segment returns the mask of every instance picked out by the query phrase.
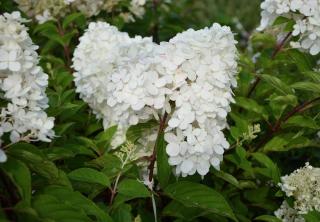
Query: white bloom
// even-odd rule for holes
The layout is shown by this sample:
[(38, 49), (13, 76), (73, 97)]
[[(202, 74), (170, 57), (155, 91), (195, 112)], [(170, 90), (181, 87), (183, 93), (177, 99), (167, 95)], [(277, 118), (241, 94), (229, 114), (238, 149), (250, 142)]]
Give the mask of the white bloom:
[(71, 3), (76, 1), (78, 0), (64, 0), (65, 4), (69, 5)]
[(261, 22), (260, 26), (257, 30), (261, 31), (272, 25), (276, 19), (276, 18), (280, 16), (288, 18), (295, 22), (294, 29), (292, 33), (293, 36), (299, 36), (297, 42), (290, 42), (293, 47), (308, 51), (312, 55), (317, 55), (320, 51), (320, 0), (266, 0), (261, 3), (262, 12), (261, 13)]
[(305, 222), (305, 221), (302, 216), (298, 214), (297, 210), (294, 210), (296, 209), (290, 207), (286, 201), (284, 201), (278, 210), (275, 211), (274, 214), (277, 218), (281, 219), (281, 221), (286, 222)]
[(38, 56), (36, 52), (37, 46), (33, 45), (32, 41), (27, 32), (27, 28), (21, 23), (26, 21), (20, 17), (20, 12), (14, 12), (11, 14), (6, 13), (0, 17), (0, 67), (2, 80), (0, 82), (0, 89), (4, 92), (4, 97), (8, 102), (7, 106), (1, 108), (0, 121), (0, 126), (1, 136), (5, 133), (10, 133), (10, 138), (11, 142), (17, 142), (20, 140), (30, 141), (35, 140), (39, 140), (47, 142), (54, 136), (53, 125), (54, 118), (48, 117), (44, 110), (47, 106), (48, 99), (45, 92), (48, 82), (48, 77), (38, 65)]
[(7, 161), (7, 157), (5, 153), (1, 148), (0, 151), (0, 163), (3, 163)]
[(198, 31), (189, 30), (178, 35), (169, 41), (171, 44), (168, 50), (162, 52), (159, 57), (166, 70), (167, 75), (172, 76), (173, 82), (173, 91), (168, 97), (175, 102), (175, 110), (169, 122), (166, 131), (167, 150), (170, 165), (176, 166), (176, 174), (182, 174), (182, 176), (193, 175), (196, 171), (201, 175), (207, 174), (211, 165), (218, 169), (223, 157), (224, 150), (230, 147), (222, 132), (226, 126), (226, 118), (227, 114), (230, 110), (230, 103), (233, 102), (231, 86), (236, 86), (235, 73), (236, 75), (236, 51), (234, 38), (229, 28), (214, 24), (210, 29), (206, 28)]
[(309, 211), (315, 210), (320, 211), (320, 168), (315, 168), (306, 163), (305, 167), (295, 170), (292, 174), (281, 177), (281, 189), (285, 192), (288, 197), (294, 197), (295, 200), (294, 205), (294, 209), (298, 211), (299, 214), (305, 214)]
[(145, 5), (146, 1), (147, 0), (132, 0), (130, 4), (129, 10), (136, 16), (139, 18), (142, 18), (143, 14), (144, 16), (145, 10), (143, 6)]
[(134, 0), (130, 1), (126, 0), (49, 0), (14, 0), (18, 5), (19, 9), (24, 12), (29, 16), (36, 19), (37, 23), (41, 24), (47, 21), (65, 17), (67, 15), (79, 11), (88, 17), (96, 16), (102, 12), (110, 13), (110, 16), (119, 16), (123, 18), (125, 22), (130, 22), (135, 21), (135, 17), (140, 18), (144, 15), (145, 11), (145, 6), (146, 0)]
[(42, 24), (50, 20), (53, 20), (54, 18), (51, 14), (49, 10), (44, 10), (42, 14), (39, 14), (35, 16), (35, 17), (39, 24)]
[(236, 52), (235, 41), (229, 28), (214, 24), (211, 28), (207, 28), (197, 31), (191, 29), (177, 35), (168, 42), (163, 42), (159, 45), (152, 42), (150, 38), (142, 38), (138, 36), (130, 38), (127, 33), (120, 32), (114, 27), (102, 22), (90, 24), (88, 30), (80, 39), (80, 43), (74, 52), (73, 65), (75, 69), (75, 83), (81, 98), (89, 104), (98, 118), (103, 118), (104, 127), (107, 128), (114, 124), (119, 125), (114, 144), (118, 145), (125, 140), (125, 133), (129, 126), (152, 119), (155, 116), (161, 115), (165, 111), (170, 112), (171, 108), (169, 102), (174, 103), (174, 110), (169, 119), (165, 137), (168, 144), (166, 150), (169, 156), (169, 164), (176, 166), (176, 173), (184, 176), (191, 175), (197, 172), (201, 175), (207, 174), (211, 165), (218, 169), (224, 152), (229, 146), (222, 132), (226, 125), (226, 117), (230, 109), (230, 104), (233, 100), (231, 87), (236, 85)]

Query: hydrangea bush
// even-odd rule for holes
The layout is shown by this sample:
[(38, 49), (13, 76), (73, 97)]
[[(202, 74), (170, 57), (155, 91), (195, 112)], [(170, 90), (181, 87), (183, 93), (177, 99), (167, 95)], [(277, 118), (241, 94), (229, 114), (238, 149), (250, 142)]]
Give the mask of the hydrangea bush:
[[(246, 222), (255, 221), (280, 222), (320, 222), (320, 136), (320, 75), (319, 71), (320, 51), (320, 0), (266, 0), (261, 3), (261, 10), (252, 6), (252, 13), (261, 13), (261, 21), (255, 21), (256, 28), (252, 31), (252, 20), (248, 25), (239, 17), (212, 20), (198, 15), (198, 10), (205, 10), (200, 1), (120, 0), (52, 0), (48, 1), (4, 0), (0, 5), (0, 73), (1, 104), (0, 125), (0, 221), (55, 221), (64, 222), (75, 221), (128, 222), (173, 221), (177, 222), (192, 221)], [(228, 0), (228, 4), (239, 5)], [(222, 13), (224, 5), (219, 3)]]

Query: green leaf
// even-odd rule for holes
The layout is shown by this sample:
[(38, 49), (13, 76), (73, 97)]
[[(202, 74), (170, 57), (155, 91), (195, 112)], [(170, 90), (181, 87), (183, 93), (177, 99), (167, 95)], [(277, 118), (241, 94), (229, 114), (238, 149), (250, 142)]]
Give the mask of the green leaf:
[(293, 116), (287, 120), (285, 124), (283, 124), (283, 127), (287, 127), (291, 126), (307, 128), (314, 129), (319, 129), (319, 127), (316, 122), (315, 120), (310, 117), (298, 115), (294, 116)]
[(306, 221), (307, 222), (319, 222), (320, 220), (320, 212), (316, 211), (312, 211), (308, 212), (305, 216), (304, 214), (303, 216)]
[(284, 151), (285, 149), (285, 145), (289, 144), (289, 139), (285, 136), (280, 135), (273, 138), (263, 147), (263, 151), (265, 152), (272, 151)]
[(94, 151), (95, 153), (100, 154), (100, 152), (97, 146), (93, 140), (86, 137), (84, 137), (80, 136), (76, 138), (77, 140), (87, 147), (88, 147)]
[(62, 26), (65, 30), (68, 26), (68, 25), (75, 21), (79, 20), (82, 21), (80, 20), (85, 20), (85, 18), (83, 14), (79, 12), (75, 12), (77, 13), (73, 13), (69, 15), (63, 20)]
[(291, 87), (286, 84), (278, 78), (270, 75), (262, 74), (258, 76), (260, 77), (260, 78), (274, 88), (280, 93), (285, 96), (289, 94), (293, 94), (293, 91)]
[(284, 114), (283, 113), (288, 106), (296, 106), (298, 102), (298, 101), (297, 97), (293, 95), (279, 96), (276, 94), (272, 94), (268, 99), (270, 100), (269, 105), (272, 110), (271, 112), (273, 116), (277, 119), (282, 118), (280, 117)]
[(281, 220), (274, 216), (268, 215), (262, 215), (257, 217), (253, 220), (257, 220), (269, 222), (281, 222)]
[[(45, 221), (50, 219), (51, 220), (65, 222), (72, 221), (76, 221), (83, 222), (90, 221), (90, 219), (83, 210), (79, 209), (78, 209), (70, 203), (66, 202), (59, 201), (55, 196), (49, 195), (43, 194), (45, 195), (40, 195), (36, 196), (33, 202), (33, 206), (36, 210), (40, 217)], [(65, 197), (68, 198), (68, 196)]]
[(110, 178), (114, 177), (118, 174), (121, 169), (122, 162), (121, 161), (117, 156), (106, 153), (104, 155), (97, 158), (87, 163), (87, 167), (88, 166), (96, 168), (103, 168), (103, 173), (104, 173)]
[(159, 124), (156, 121), (152, 120), (145, 123), (140, 123), (136, 125), (129, 127), (128, 132), (127, 130), (126, 136), (127, 140), (128, 140), (134, 143), (140, 138), (142, 137), (143, 133), (147, 132), (147, 131), (152, 129)]
[(9, 157), (7, 161), (3, 164), (0, 165), (0, 166), (9, 177), (16, 186), (22, 198), (26, 203), (30, 204), (31, 200), (31, 174), (27, 166), (22, 162), (13, 158)]
[(159, 181), (161, 187), (163, 188), (167, 186), (170, 178), (171, 172), (171, 168), (168, 162), (168, 157), (166, 151), (166, 144), (164, 140), (164, 133), (160, 134), (158, 139), (156, 142), (157, 166), (157, 177)]
[(237, 140), (238, 138), (243, 136), (243, 134), (248, 132), (248, 127), (250, 123), (242, 116), (240, 116), (232, 112), (229, 114), (232, 119), (235, 123), (235, 126), (232, 126), (230, 131), (233, 138)]
[(239, 188), (239, 182), (235, 177), (228, 173), (224, 172), (220, 170), (219, 171), (214, 169), (213, 171), (214, 175), (224, 180), (233, 185), (234, 185), (234, 186)]
[(280, 104), (285, 104), (295, 106), (298, 102), (298, 100), (296, 96), (294, 95), (288, 95), (284, 96), (276, 96), (272, 98), (272, 101), (277, 103)]
[(297, 66), (300, 72), (308, 71), (312, 70), (312, 62), (310, 61), (310, 57), (307, 56), (307, 54), (300, 51), (296, 49), (289, 49), (291, 50), (287, 50), (286, 53), (291, 61)]
[(61, 37), (57, 32), (57, 31), (50, 30), (48, 31), (42, 32), (41, 34), (54, 42), (55, 42), (64, 47), (65, 45), (65, 43), (62, 35)]
[(209, 213), (208, 211), (204, 211), (203, 209), (194, 207), (187, 207), (179, 202), (175, 201), (172, 201), (163, 209), (162, 214), (162, 215), (174, 217), (182, 219), (186, 221), (195, 221), (194, 219), (200, 216), (201, 216), (205, 215)]
[(42, 24), (38, 24), (33, 31), (33, 34), (44, 32), (56, 32), (57, 34), (57, 28), (53, 22), (51, 21), (47, 21), (49, 22), (46, 22)]
[(70, 122), (68, 123), (60, 124), (55, 126), (54, 130), (57, 136), (63, 136), (63, 134), (69, 130), (75, 123), (74, 122)]
[(108, 177), (105, 174), (94, 169), (88, 168), (79, 168), (73, 171), (68, 174), (68, 177), (72, 180), (90, 183), (95, 183), (100, 184), (103, 186), (108, 187), (110, 186), (110, 182)]
[(268, 194), (270, 190), (270, 187), (262, 186), (259, 187), (255, 189), (249, 190), (245, 190), (243, 193), (244, 198), (253, 203), (259, 204), (264, 203), (266, 202), (268, 198)]
[(111, 142), (112, 138), (116, 132), (117, 130), (117, 126), (113, 126), (98, 134), (95, 138), (96, 143), (98, 148), (99, 148), (100, 152), (100, 153), (104, 153)]
[(173, 199), (187, 206), (194, 207), (198, 207), (216, 214), (228, 217), (234, 221), (238, 221), (233, 213), (231, 208), (228, 203), (220, 193), (204, 185), (187, 181), (182, 181), (169, 185), (165, 188), (164, 193)]
[(252, 155), (254, 159), (258, 161), (259, 163), (263, 165), (268, 169), (270, 176), (277, 185), (280, 181), (280, 175), (281, 177), (280, 171), (278, 167), (269, 157), (262, 153), (253, 153)]
[(50, 181), (50, 184), (57, 184), (65, 186), (70, 186), (70, 182), (69, 181), (60, 171), (52, 161), (49, 161), (41, 150), (31, 144), (23, 143), (19, 143), (12, 145), (8, 150), (8, 154), (13, 157), (23, 162), (34, 172), (44, 177)]
[(268, 114), (264, 108), (264, 107), (259, 105), (255, 100), (248, 98), (242, 97), (239, 97), (235, 98), (236, 102), (236, 106), (237, 105), (249, 111), (252, 111), (256, 113), (260, 114), (266, 119), (268, 118)]
[(274, 46), (276, 43), (274, 36), (270, 35), (272, 34), (256, 32), (251, 36), (251, 40), (254, 46), (258, 46), (259, 45), (265, 47), (274, 47)]
[(293, 133), (284, 133), (286, 134), (281, 134), (272, 138), (263, 148), (262, 150), (265, 152), (274, 151), (280, 152), (285, 151), (287, 151), (294, 148), (301, 148), (310, 146), (312, 143), (309, 139), (303, 136), (297, 134), (297, 135)]
[(277, 17), (273, 24), (273, 26), (278, 25), (289, 22), (290, 20), (291, 19), (282, 16), (278, 16), (280, 17)]
[(306, 76), (312, 80), (312, 82), (314, 82), (320, 84), (320, 72), (310, 71), (306, 71), (301, 73)]
[(137, 198), (141, 197), (142, 198), (146, 197), (150, 197), (150, 193), (148, 189), (146, 188), (144, 184), (136, 180), (132, 179), (125, 179), (121, 181), (118, 186), (118, 193), (131, 197)]
[(320, 85), (319, 83), (307, 82), (298, 82), (291, 85), (294, 89), (300, 90), (313, 92), (319, 94), (320, 92)]
[(95, 156), (91, 149), (89, 149), (81, 145), (77, 144), (64, 144), (63, 147), (51, 147), (53, 148), (43, 150), (49, 160), (54, 161), (64, 159), (66, 159), (74, 157), (78, 155), (84, 155), (92, 157), (96, 157)]
[[(105, 222), (111, 222), (113, 221), (110, 217), (105, 211), (101, 209), (93, 202), (79, 193), (62, 187), (54, 186), (49, 186), (44, 189), (41, 193), (36, 196), (33, 205), (36, 210), (43, 216), (46, 218), (52, 219), (61, 222), (73, 222), (82, 221), (86, 222), (90, 221)], [(90, 215), (90, 219), (88, 218)]]
[(114, 210), (113, 210), (111, 215), (114, 221), (115, 222), (132, 222), (131, 210), (131, 206), (128, 204), (121, 204), (121, 205)]

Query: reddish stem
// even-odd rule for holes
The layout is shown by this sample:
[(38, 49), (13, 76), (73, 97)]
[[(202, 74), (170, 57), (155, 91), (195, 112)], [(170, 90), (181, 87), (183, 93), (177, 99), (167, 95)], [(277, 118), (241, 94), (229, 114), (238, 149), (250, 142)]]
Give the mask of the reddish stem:
[(296, 114), (304, 111), (313, 106), (312, 105), (312, 104), (318, 101), (320, 101), (320, 97), (318, 97), (314, 99), (303, 103), (293, 108), (284, 118), (280, 118), (280, 119), (276, 121), (275, 125), (273, 127), (272, 126), (270, 131), (266, 136), (257, 146), (259, 148), (269, 141), (273, 136), (275, 134), (281, 130), (281, 128), (282, 124), (287, 122), (287, 120)]
[(156, 160), (157, 145), (161, 135), (163, 134), (166, 124), (167, 119), (168, 117), (168, 113), (165, 113), (162, 119), (160, 119), (160, 123), (157, 136), (156, 143), (155, 143), (152, 155), (150, 157), (150, 163), (148, 167), (149, 171), (149, 181), (151, 182), (153, 178), (154, 172), (154, 167)]
[[(71, 67), (72, 63), (71, 56), (71, 51), (68, 45), (63, 45), (64, 56), (66, 60), (67, 64), (66, 65), (68, 70), (72, 73), (73, 73), (73, 69)], [(61, 37), (63, 37), (65, 35), (64, 30), (61, 25), (59, 21), (57, 22), (58, 26), (58, 32)]]

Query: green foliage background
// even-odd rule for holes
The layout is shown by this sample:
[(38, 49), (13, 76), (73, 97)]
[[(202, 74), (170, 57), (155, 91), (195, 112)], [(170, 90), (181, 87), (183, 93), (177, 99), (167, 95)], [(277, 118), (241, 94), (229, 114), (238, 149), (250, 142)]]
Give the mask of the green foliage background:
[[(280, 180), (280, 176), (291, 172), (308, 161), (315, 167), (320, 166), (319, 137), (316, 135), (320, 127), (319, 99), (320, 93), (320, 73), (314, 69), (319, 58), (291, 49), (286, 44), (272, 59), (272, 54), (277, 46), (276, 38), (269, 34), (262, 34), (254, 31), (259, 22), (259, 0), (180, 0), (159, 4), (156, 17), (149, 1), (145, 17), (133, 23), (125, 24), (117, 17), (100, 16), (99, 19), (105, 20), (134, 35), (149, 36), (153, 34), (155, 23), (159, 24), (159, 39), (163, 41), (188, 28), (201, 28), (216, 22), (231, 26), (239, 42), (239, 67), (238, 86), (235, 90), (236, 103), (232, 105), (232, 111), (228, 116), (229, 129), (224, 132), (232, 146), (225, 155), (220, 171), (213, 170), (203, 178), (195, 175), (185, 178), (174, 178), (166, 161), (165, 146), (164, 141), (158, 141), (158, 172), (155, 183), (161, 188), (153, 193), (136, 179), (140, 177), (138, 168), (135, 162), (130, 162), (123, 168), (119, 159), (110, 148), (110, 143), (115, 127), (104, 131), (101, 124), (83, 101), (78, 98), (74, 88), (71, 64), (72, 53), (89, 21), (76, 12), (60, 20), (39, 25), (33, 22), (28, 23), (33, 41), (40, 46), (41, 65), (49, 76), (49, 87), (47, 91), (50, 103), (48, 114), (55, 117), (55, 131), (58, 136), (50, 144), (40, 143), (30, 144), (18, 143), (5, 150), (9, 158), (6, 163), (0, 165), (0, 198), (1, 202), (0, 221), (16, 221), (31, 222), (38, 221), (59, 222), (82, 221), (120, 222), (139, 221), (147, 222), (154, 221), (154, 217), (151, 195), (155, 197), (158, 221), (216, 221), (220, 222), (235, 221), (247, 222), (256, 220), (265, 221), (280, 221), (272, 215), (285, 198), (277, 185)], [(149, 123), (131, 128), (128, 133), (129, 139), (133, 142), (155, 124)], [(1, 0), (0, 12), (9, 12), (18, 10), (12, 0)], [(257, 138), (244, 138), (249, 132), (248, 126), (260, 124), (261, 132), (256, 132)], [(309, 222), (320, 221), (316, 214), (305, 218)], [(252, 93), (248, 95), (253, 83), (258, 77), (259, 83)], [(120, 174), (118, 188), (113, 189)], [(251, 57), (259, 55), (254, 63)], [(239, 27), (236, 21), (240, 21), (243, 27)], [(110, 202), (114, 190), (115, 198)]]

